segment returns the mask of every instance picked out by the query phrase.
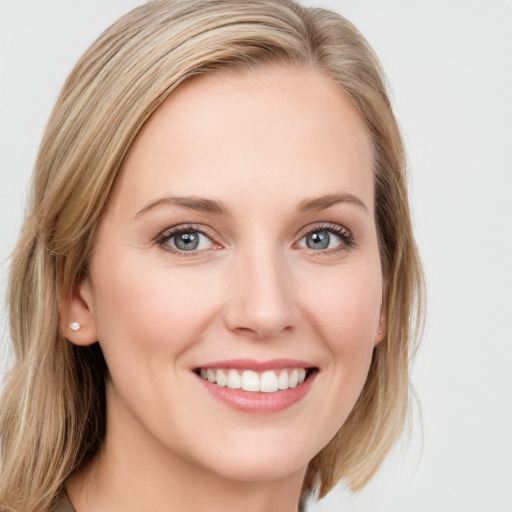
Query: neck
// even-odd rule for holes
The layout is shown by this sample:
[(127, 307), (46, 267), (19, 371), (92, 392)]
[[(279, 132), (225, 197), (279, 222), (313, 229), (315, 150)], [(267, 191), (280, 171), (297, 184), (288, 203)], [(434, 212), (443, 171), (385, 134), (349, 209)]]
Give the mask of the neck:
[(294, 473), (278, 479), (265, 480), (261, 478), (243, 481), (221, 474), (199, 464), (186, 455), (167, 450), (138, 424), (120, 416), (117, 412), (108, 416), (110, 419), (117, 418), (116, 422), (110, 420), (102, 447), (90, 463), (70, 477), (66, 485), (70, 499), (77, 512), (102, 512), (151, 510), (155, 512), (188, 512), (192, 510), (206, 510), (213, 512), (297, 512), (306, 467)]

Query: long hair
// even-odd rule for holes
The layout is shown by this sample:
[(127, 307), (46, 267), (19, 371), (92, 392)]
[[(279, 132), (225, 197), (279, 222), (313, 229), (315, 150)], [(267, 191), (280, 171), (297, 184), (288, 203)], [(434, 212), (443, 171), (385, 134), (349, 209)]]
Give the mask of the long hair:
[(98, 223), (125, 155), (145, 122), (177, 86), (192, 77), (225, 69), (244, 70), (279, 63), (313, 67), (335, 82), (352, 100), (366, 126), (373, 148), (375, 191), (375, 214), (385, 289), (386, 337), (375, 349), (367, 381), (350, 416), (330, 443), (310, 462), (303, 487), (303, 497), (317, 489), (322, 497), (343, 477), (354, 489), (362, 487), (372, 476), (403, 429), (409, 395), (408, 366), (414, 336), (421, 324), (423, 287), (421, 267), (412, 233), (406, 182), (406, 162), (400, 132), (391, 107), (379, 62), (361, 34), (344, 17), (323, 9), (303, 7), (289, 0), (157, 0), (136, 8), (109, 27), (85, 53), (67, 79), (49, 121), (38, 154), (29, 209), (12, 259), (8, 300), (15, 361), (5, 383), (0, 412), (1, 457), (0, 504), (1, 511), (31, 512), (48, 510), (68, 476), (92, 458), (103, 440), (106, 422), (105, 391), (105, 363), (98, 343), (88, 347), (74, 347), (63, 336), (59, 327), (59, 298), (65, 297), (88, 271)]

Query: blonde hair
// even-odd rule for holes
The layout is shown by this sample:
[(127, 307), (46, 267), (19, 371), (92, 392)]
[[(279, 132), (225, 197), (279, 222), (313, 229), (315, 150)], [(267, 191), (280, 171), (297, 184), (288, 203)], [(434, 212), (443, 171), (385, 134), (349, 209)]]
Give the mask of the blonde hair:
[(78, 62), (66, 82), (49, 121), (37, 158), (30, 207), (12, 260), (9, 294), (11, 331), (16, 360), (6, 382), (1, 405), (0, 422), (2, 469), (0, 480), (0, 508), (4, 511), (32, 512), (48, 510), (67, 477), (95, 454), (105, 433), (105, 364), (99, 345), (75, 347), (64, 338), (59, 329), (59, 298), (68, 294), (87, 271), (94, 245), (95, 233), (111, 189), (128, 149), (148, 118), (178, 85), (194, 76), (224, 69), (245, 70), (268, 64), (282, 63), (313, 67), (337, 83), (352, 100), (365, 123), (374, 148), (376, 216), (385, 284), (386, 338), (376, 347), (366, 383), (352, 414), (329, 444), (310, 462), (304, 484), (304, 496), (316, 489), (322, 497), (343, 477), (355, 489), (362, 487), (372, 476), (404, 427), (409, 393), (408, 370), (411, 342), (422, 318), (422, 274), (411, 226), (406, 179), (406, 164), (400, 132), (391, 108), (379, 62), (361, 34), (342, 16), (323, 9), (302, 7), (291, 0), (157, 0), (132, 10), (104, 32)]

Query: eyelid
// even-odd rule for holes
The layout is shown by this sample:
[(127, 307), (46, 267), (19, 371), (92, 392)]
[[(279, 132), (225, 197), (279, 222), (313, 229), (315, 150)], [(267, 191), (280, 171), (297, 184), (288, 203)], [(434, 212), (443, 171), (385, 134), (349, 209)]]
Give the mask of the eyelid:
[(323, 255), (335, 253), (341, 250), (347, 250), (356, 245), (352, 232), (344, 226), (339, 224), (328, 222), (320, 222), (318, 223), (311, 224), (300, 230), (296, 237), (297, 240), (294, 245), (298, 243), (306, 236), (311, 233), (319, 231), (325, 231), (336, 234), (342, 241), (341, 246), (336, 248), (323, 250), (314, 250), (310, 249), (310, 251), (316, 255)]
[[(208, 226), (188, 223), (189, 224), (181, 224), (167, 228), (161, 232), (155, 239), (155, 243), (164, 250), (184, 257), (197, 256), (213, 250), (221, 249), (223, 245), (219, 240), (219, 236), (216, 231)], [(354, 238), (350, 230), (344, 226), (339, 224), (328, 222), (317, 222), (309, 225), (301, 229), (295, 237), (296, 241), (292, 246), (296, 246), (305, 236), (316, 231), (327, 231), (334, 234), (340, 238), (342, 242), (339, 247), (322, 250), (308, 250), (316, 255), (325, 255), (335, 253), (341, 250), (347, 250), (356, 245)], [(195, 231), (207, 237), (217, 247), (190, 251), (184, 251), (164, 244), (171, 238), (187, 231)]]
[[(162, 250), (186, 257), (195, 256), (212, 250), (216, 250), (222, 247), (222, 244), (220, 243), (218, 234), (211, 228), (205, 225), (191, 224), (181, 224), (164, 229), (155, 239), (155, 243), (162, 248)], [(214, 244), (218, 246), (214, 248), (189, 251), (185, 251), (166, 245), (166, 242), (175, 236), (190, 231), (197, 232), (205, 236)]]

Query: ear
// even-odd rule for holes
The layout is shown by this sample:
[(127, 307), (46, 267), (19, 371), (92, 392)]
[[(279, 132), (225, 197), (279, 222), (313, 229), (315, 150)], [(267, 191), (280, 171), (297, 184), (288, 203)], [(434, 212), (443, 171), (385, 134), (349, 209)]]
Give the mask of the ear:
[(63, 336), (75, 345), (84, 346), (90, 345), (98, 341), (96, 322), (94, 311), (94, 305), (92, 285), (88, 276), (85, 276), (72, 290), (62, 294), (59, 300), (60, 322), (60, 328)]
[(379, 322), (377, 327), (374, 346), (376, 347), (386, 336), (387, 332), (386, 333), (387, 325), (386, 319), (387, 315), (387, 303), (386, 296), (387, 286), (384, 286), (382, 299), (379, 318)]
[(384, 310), (382, 310), (380, 315), (379, 322), (376, 333), (374, 346), (377, 346), (386, 336), (386, 326), (385, 315), (386, 317)]

